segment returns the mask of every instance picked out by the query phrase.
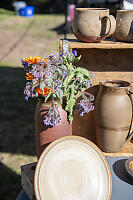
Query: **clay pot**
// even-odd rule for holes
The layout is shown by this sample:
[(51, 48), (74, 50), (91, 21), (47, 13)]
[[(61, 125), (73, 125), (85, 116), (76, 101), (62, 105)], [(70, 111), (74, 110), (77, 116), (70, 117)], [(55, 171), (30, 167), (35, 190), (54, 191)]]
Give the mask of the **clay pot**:
[(51, 101), (46, 102), (45, 104), (44, 99), (45, 98), (39, 98), (38, 101), (36, 108), (35, 115), (35, 129), (36, 147), (36, 151), (38, 159), (43, 151), (48, 145), (49, 144), (55, 140), (64, 136), (68, 136), (72, 135), (72, 126), (67, 120), (67, 113), (66, 111), (62, 109), (61, 105), (60, 104), (59, 110), (61, 117), (62, 118), (61, 123), (53, 127), (47, 126), (44, 125), (43, 120), (45, 116), (49, 110), (49, 109), (51, 105)]
[(115, 18), (111, 15), (109, 15), (109, 9), (103, 8), (76, 8), (75, 11), (73, 23), (73, 31), (75, 35), (80, 41), (89, 42), (98, 42), (108, 37), (114, 33), (116, 27), (116, 23)]
[(96, 138), (97, 144), (100, 149), (105, 152), (115, 152), (120, 151), (124, 144), (130, 140), (133, 134), (132, 132), (130, 135), (132, 120), (132, 102), (130, 90), (130, 83), (125, 81), (119, 80), (105, 80), (100, 83), (100, 89), (96, 98), (95, 108), (95, 112), (96, 134)]
[(114, 38), (120, 41), (126, 41), (128, 42), (133, 41), (133, 10), (117, 10), (116, 21), (116, 29), (114, 34)]

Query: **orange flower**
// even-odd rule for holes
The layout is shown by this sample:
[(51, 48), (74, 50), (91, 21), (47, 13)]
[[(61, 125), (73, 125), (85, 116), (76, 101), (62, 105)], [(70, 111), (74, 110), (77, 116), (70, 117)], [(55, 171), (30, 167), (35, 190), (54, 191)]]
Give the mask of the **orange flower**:
[(29, 63), (32, 64), (38, 64), (39, 61), (41, 61), (41, 57), (39, 56), (37, 57), (32, 56), (24, 58), (24, 61)]
[(47, 59), (42, 59), (43, 62), (44, 60), (45, 64), (43, 65), (47, 66), (46, 65), (49, 60)]
[(44, 88), (44, 95), (48, 95), (50, 91), (46, 88)]
[(41, 89), (40, 88), (36, 88), (36, 90), (39, 95), (43, 95), (43, 93)]
[[(36, 88), (36, 90), (39, 95), (43, 95), (43, 93), (41, 89), (40, 88)], [(46, 88), (44, 88), (44, 95), (48, 95), (50, 91)]]
[(31, 80), (35, 77), (30, 73), (26, 73), (26, 78), (27, 80)]

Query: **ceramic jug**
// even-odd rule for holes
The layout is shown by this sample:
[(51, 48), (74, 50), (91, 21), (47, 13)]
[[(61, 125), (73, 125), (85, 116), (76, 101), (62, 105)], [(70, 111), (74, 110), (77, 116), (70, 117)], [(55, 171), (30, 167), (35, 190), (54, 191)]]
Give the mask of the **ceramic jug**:
[(125, 41), (129, 42), (133, 41), (133, 10), (117, 10), (116, 21), (116, 29), (114, 34), (114, 38), (117, 40), (121, 41)]
[(77, 38), (78, 39), (81, 41), (88, 42), (98, 42), (108, 37), (114, 33), (116, 27), (116, 23), (115, 18), (111, 15), (109, 15), (109, 9), (103, 8), (76, 8), (75, 10), (73, 23), (72, 28), (73, 26), (73, 32)]
[(96, 134), (96, 138), (97, 144), (100, 149), (105, 152), (115, 152), (120, 151), (124, 144), (129, 141), (132, 137), (133, 133), (129, 133), (131, 132), (132, 118), (133, 113), (132, 112), (132, 100), (131, 96), (130, 83), (126, 81), (120, 80), (107, 80), (100, 82), (100, 88), (98, 94), (96, 98), (95, 108), (95, 112)]

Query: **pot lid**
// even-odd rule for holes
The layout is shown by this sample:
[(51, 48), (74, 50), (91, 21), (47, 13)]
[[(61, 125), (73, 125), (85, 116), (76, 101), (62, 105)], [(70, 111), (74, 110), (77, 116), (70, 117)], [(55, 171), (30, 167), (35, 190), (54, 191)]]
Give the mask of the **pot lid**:
[(34, 186), (36, 197), (39, 200), (102, 200), (107, 200), (111, 198), (112, 186), (112, 180), (109, 166), (105, 158), (99, 148), (95, 144), (84, 138), (77, 136), (67, 136), (59, 139), (50, 144), (43, 152), (39, 160), (35, 171), (35, 175)]

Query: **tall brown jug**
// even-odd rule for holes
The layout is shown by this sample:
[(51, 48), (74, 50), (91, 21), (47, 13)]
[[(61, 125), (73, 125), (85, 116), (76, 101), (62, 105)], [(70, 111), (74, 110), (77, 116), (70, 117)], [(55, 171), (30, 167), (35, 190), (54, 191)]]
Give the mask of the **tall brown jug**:
[(59, 138), (64, 136), (68, 136), (72, 135), (72, 126), (67, 120), (67, 114), (65, 110), (64, 111), (60, 105), (59, 110), (62, 119), (60, 124), (57, 125), (53, 127), (47, 126), (44, 125), (43, 121), (44, 117), (49, 110), (49, 109), (51, 105), (51, 101), (45, 103), (44, 100), (44, 98), (39, 98), (38, 101), (36, 108), (35, 115), (35, 131), (36, 147), (36, 151), (38, 159), (43, 151), (48, 145), (50, 143)]
[(130, 83), (125, 81), (119, 80), (105, 80), (100, 83), (100, 89), (96, 98), (95, 111), (96, 132), (96, 136), (97, 144), (100, 149), (105, 152), (115, 152), (120, 151), (120, 150), (126, 142), (130, 140), (133, 134), (133, 133), (130, 133), (131, 129), (132, 121), (132, 102), (130, 88)]

